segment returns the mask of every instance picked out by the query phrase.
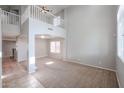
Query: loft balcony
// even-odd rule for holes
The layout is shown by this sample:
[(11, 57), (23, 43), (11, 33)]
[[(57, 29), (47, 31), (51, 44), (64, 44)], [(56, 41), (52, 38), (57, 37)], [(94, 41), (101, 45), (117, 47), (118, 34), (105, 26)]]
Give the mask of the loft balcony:
[(3, 38), (12, 38), (10, 37), (15, 38), (20, 34), (20, 16), (16, 14), (10, 12), (0, 9), (1, 24), (1, 26)]
[[(29, 27), (29, 31), (33, 34), (37, 34), (48, 35), (52, 36), (65, 38), (66, 36), (66, 32), (64, 28), (64, 20), (60, 18), (62, 17), (56, 16), (54, 15), (49, 12), (45, 12), (47, 13), (42, 12), (42, 8), (41, 8), (37, 6), (31, 5), (33, 6), (27, 6), (24, 10), (22, 15), (21, 16), (21, 24), (25, 24), (26, 26), (26, 23)], [(25, 32), (24, 30), (23, 32)], [(24, 34), (25, 36), (25, 33)]]

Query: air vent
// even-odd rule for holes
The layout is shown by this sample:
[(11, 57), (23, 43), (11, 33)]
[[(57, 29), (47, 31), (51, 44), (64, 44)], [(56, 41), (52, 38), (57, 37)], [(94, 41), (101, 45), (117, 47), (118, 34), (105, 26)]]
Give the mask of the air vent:
[(53, 31), (53, 29), (51, 28), (49, 28), (47, 29)]

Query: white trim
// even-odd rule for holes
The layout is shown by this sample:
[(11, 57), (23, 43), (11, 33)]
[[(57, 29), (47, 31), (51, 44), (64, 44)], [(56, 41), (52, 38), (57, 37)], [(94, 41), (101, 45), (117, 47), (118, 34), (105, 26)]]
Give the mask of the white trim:
[(27, 59), (21, 59), (19, 62), (17, 59), (18, 63), (25, 61), (27, 61)]
[(64, 59), (65, 61), (74, 62), (75, 63), (84, 65), (97, 68), (103, 69), (111, 71), (116, 72), (116, 70), (108, 68), (96, 66), (88, 64), (82, 63), (79, 61), (75, 59)]
[(10, 56), (2, 56), (2, 58), (10, 58)]
[[(36, 59), (39, 58), (47, 57), (49, 55), (46, 55), (42, 56), (36, 57)], [(27, 61), (27, 59), (20, 59), (22, 60), (18, 61), (19, 62)]]
[(8, 41), (16, 41), (16, 39), (10, 39), (4, 38), (1, 40)]
[(36, 57), (36, 59), (39, 58), (48, 57), (48, 55), (46, 55), (42, 56)]
[(121, 87), (122, 89), (119, 78), (117, 71), (116, 72), (117, 81), (120, 89)]
[(29, 75), (30, 74), (37, 72), (34, 70), (32, 71), (28, 71)]
[(2, 11), (12, 15), (20, 17), (20, 15), (10, 12), (6, 11), (7, 10), (2, 10)]

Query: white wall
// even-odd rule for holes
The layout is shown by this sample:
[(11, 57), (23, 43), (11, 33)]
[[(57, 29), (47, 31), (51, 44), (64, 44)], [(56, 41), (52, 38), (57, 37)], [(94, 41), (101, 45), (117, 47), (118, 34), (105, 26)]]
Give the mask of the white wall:
[(19, 37), (17, 40), (16, 44), (17, 50), (17, 55), (18, 53), (17, 58), (18, 62), (21, 62), (27, 60), (28, 47), (27, 43), (28, 45), (27, 40), (27, 39), (23, 37)]
[[(31, 18), (29, 20), (29, 27), (30, 29), (29, 30), (32, 34), (37, 35), (35, 34), (49, 35), (59, 37), (65, 38), (66, 37), (66, 33), (65, 29), (51, 25), (43, 22), (42, 21), (34, 20)], [(49, 28), (51, 29), (53, 30), (49, 30)]]
[(25, 20), (26, 21), (22, 24), (21, 25), (21, 29), (20, 36), (23, 37), (27, 38), (28, 40), (28, 36), (29, 26), (29, 19)]
[(28, 56), (28, 38), (29, 24), (29, 20), (28, 19), (22, 24), (21, 25), (21, 32), (19, 33), (21, 33), (19, 37), (17, 39), (17, 45), (16, 43), (17, 47), (17, 51), (18, 55), (17, 54), (18, 58), (18, 62), (24, 61), (29, 59), (27, 58)]
[(28, 6), (29, 5), (22, 5), (21, 8), (21, 24), (23, 24), (28, 18), (29, 16), (28, 12), (30, 11), (27, 10)]
[[(20, 36), (17, 40), (16, 47), (17, 45), (17, 49), (18, 53), (17, 51), (18, 55), (18, 62), (19, 62), (23, 61), (28, 60), (28, 43), (26, 39), (27, 38), (21, 37)], [(47, 46), (48, 48), (48, 44), (47, 40), (43, 39), (40, 39), (36, 38), (35, 41), (35, 54), (36, 58), (48, 56), (48, 51)]]
[(74, 6), (70, 7), (66, 10), (65, 10), (67, 22), (68, 22), (66, 28), (68, 33), (67, 34), (67, 57), (70, 59), (75, 59), (80, 61), (80, 63), (85, 64), (101, 67), (115, 70), (115, 66), (116, 46), (116, 36), (115, 38), (116, 32), (116, 25), (117, 6)]
[(14, 41), (9, 41), (3, 40), (2, 47), (2, 54), (3, 52), (2, 56), (4, 57), (8, 57), (12, 56), (12, 49), (15, 48), (16, 48), (16, 42)]
[(20, 27), (17, 25), (8, 24), (4, 24), (3, 26), (2, 24), (2, 33), (3, 37), (15, 37), (19, 35), (20, 33)]
[(36, 38), (35, 39), (35, 54), (36, 58), (44, 57), (48, 56), (48, 47), (47, 49), (48, 45), (48, 41), (46, 39)]
[(0, 19), (0, 89), (2, 86), (2, 78), (1, 80), (2, 72), (2, 36), (1, 23), (1, 16)]
[[(124, 58), (120, 57), (120, 55), (118, 55), (119, 53), (117, 53), (117, 61), (116, 62), (117, 75), (119, 80), (120, 87), (123, 87), (124, 88), (124, 60), (123, 60)], [(122, 6), (119, 8), (119, 11), (118, 11), (118, 32), (123, 31), (124, 32), (124, 6)], [(124, 35), (122, 34), (122, 36)], [(124, 44), (122, 45), (124, 47), (123, 45), (124, 45)], [(118, 45), (119, 47), (120, 45)], [(123, 52), (123, 50), (121, 50)], [(120, 52), (120, 51), (117, 51)], [(121, 53), (124, 54), (124, 53)], [(119, 36), (119, 35), (118, 35)], [(118, 38), (119, 39), (119, 38)], [(123, 43), (123, 42), (122, 42)], [(118, 49), (119, 50), (119, 49)], [(123, 56), (123, 55), (122, 56)]]

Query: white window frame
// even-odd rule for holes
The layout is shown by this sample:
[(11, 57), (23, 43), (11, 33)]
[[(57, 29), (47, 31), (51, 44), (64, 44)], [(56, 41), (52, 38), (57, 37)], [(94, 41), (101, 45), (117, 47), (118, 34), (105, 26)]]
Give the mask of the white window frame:
[(124, 33), (123, 28), (121, 24), (118, 24), (118, 28), (117, 39), (117, 53), (119, 58), (123, 61), (124, 61)]
[[(50, 44), (50, 53), (60, 53), (61, 51), (61, 45), (60, 41), (51, 41)], [(59, 44), (58, 46), (56, 45)], [(57, 47), (58, 47), (58, 48), (57, 49)]]

